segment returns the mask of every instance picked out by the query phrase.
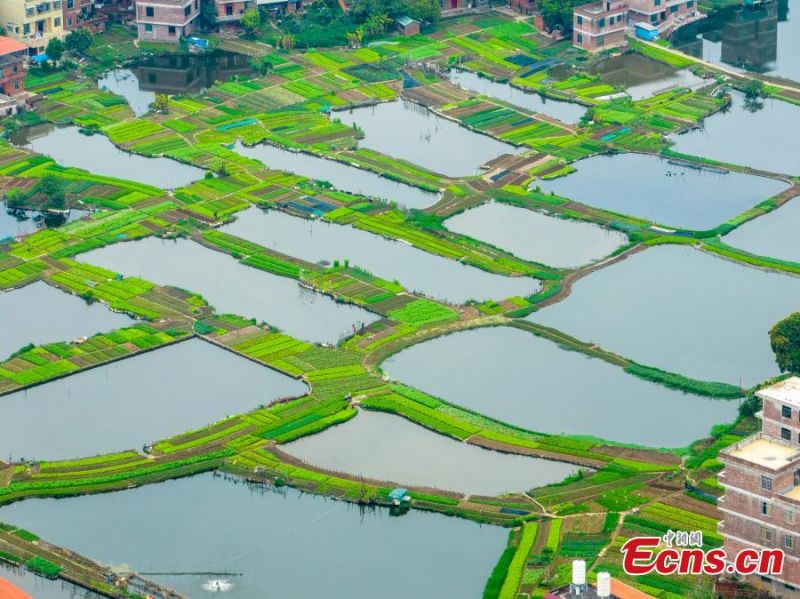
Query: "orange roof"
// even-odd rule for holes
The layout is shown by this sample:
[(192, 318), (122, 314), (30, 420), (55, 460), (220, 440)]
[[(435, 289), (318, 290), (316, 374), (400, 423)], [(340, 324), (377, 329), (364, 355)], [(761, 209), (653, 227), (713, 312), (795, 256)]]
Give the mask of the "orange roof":
[(638, 590), (612, 577), (611, 582), (611, 594), (620, 599), (655, 599), (653, 596)]
[(22, 51), (27, 51), (27, 46), (24, 44), (12, 38), (5, 36), (0, 36), (0, 55), (4, 55), (15, 52)]
[(3, 599), (32, 599), (32, 597), (19, 589), (3, 578), (0, 578), (0, 596)]

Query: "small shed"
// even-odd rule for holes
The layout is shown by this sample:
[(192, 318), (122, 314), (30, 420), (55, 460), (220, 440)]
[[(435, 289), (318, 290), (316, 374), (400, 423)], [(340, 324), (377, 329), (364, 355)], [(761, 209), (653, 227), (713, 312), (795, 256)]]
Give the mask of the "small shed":
[(420, 33), (420, 22), (407, 16), (402, 16), (396, 19), (398, 31), (405, 36), (416, 35)]
[(636, 24), (635, 29), (636, 37), (648, 41), (653, 41), (657, 39), (659, 34), (658, 28), (651, 24), (646, 22), (641, 22)]

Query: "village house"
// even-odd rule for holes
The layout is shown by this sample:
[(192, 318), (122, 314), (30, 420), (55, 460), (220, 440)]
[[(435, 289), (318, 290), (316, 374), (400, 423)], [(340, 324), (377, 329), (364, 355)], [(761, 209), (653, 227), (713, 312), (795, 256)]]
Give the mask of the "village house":
[(137, 0), (135, 7), (138, 35), (140, 40), (167, 42), (177, 42), (183, 37), (191, 35), (196, 27), (196, 21), (200, 14), (200, 0)]
[(786, 554), (783, 574), (772, 578), (762, 577), (751, 582), (758, 584), (768, 584), (773, 596), (798, 597), (800, 585), (800, 459), (800, 378), (792, 377), (756, 392), (764, 404), (758, 415), (763, 423), (761, 431), (722, 451), (718, 457), (725, 467), (717, 478), (726, 492), (718, 501), (718, 506), (724, 517), (718, 529), (724, 538), (724, 546), (729, 558), (745, 548), (766, 549), (782, 549)]
[(420, 34), (420, 23), (417, 21), (407, 16), (402, 16), (397, 19), (396, 23), (398, 32), (405, 36)]
[(535, 13), (537, 6), (536, 0), (509, 0), (510, 7), (519, 13), (525, 15), (531, 15)]
[(63, 38), (64, 33), (62, 0), (44, 0), (37, 2), (22, 0), (1, 0), (0, 5), (0, 25), (5, 28), (6, 35), (10, 36), (26, 45), (28, 54), (35, 55), (43, 52), (52, 37)]
[(95, 32), (103, 31), (108, 20), (108, 16), (99, 10), (103, 2), (95, 2), (91, 0), (62, 0), (63, 12), (63, 26), (66, 31), (85, 28)]
[(639, 24), (647, 24), (649, 29), (655, 28), (662, 34), (666, 34), (683, 21), (695, 15), (695, 0), (603, 0), (576, 7), (573, 11), (573, 45), (594, 52), (626, 45), (626, 28), (634, 28)]

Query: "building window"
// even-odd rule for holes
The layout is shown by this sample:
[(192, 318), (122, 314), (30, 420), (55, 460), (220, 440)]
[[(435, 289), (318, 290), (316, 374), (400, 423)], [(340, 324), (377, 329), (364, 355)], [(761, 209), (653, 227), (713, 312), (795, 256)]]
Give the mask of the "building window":
[(66, 0), (66, 5), (67, 9), (73, 9), (74, 7), (74, 0)]
[(772, 530), (765, 527), (761, 527), (761, 537), (762, 543), (767, 544), (771, 544), (773, 537)]
[(787, 549), (791, 549), (794, 547), (794, 543), (793, 536), (789, 535), (785, 535), (784, 540), (784, 544)]
[(781, 439), (786, 440), (791, 440), (791, 430), (787, 428), (783, 427), (781, 429)]
[(772, 491), (773, 485), (773, 481), (771, 477), (761, 475), (761, 487), (763, 490)]
[(61, 0), (56, 0), (58, 1), (53, 2), (53, 7), (56, 11), (57, 10), (61, 8)]
[(174, 36), (176, 32), (176, 28), (173, 26), (168, 26), (168, 33), (170, 36)]
[(184, 15), (187, 16), (191, 13), (191, 10), (192, 8), (190, 3), (189, 5), (185, 6), (184, 11)]
[(68, 27), (72, 27), (73, 23), (72, 17), (68, 17), (67, 22)]
[(28, 23), (24, 23), (26, 24), (23, 24), (23, 34), (28, 35), (30, 32), (30, 26)]
[(57, 18), (59, 17), (55, 18), (54, 17), (53, 23), (54, 27), (61, 27), (61, 18)]
[(769, 516), (770, 512), (769, 505), (769, 503), (765, 501), (761, 501), (760, 504), (760, 510), (762, 515)]
[(602, 18), (598, 20), (598, 26), (599, 28), (603, 28), (605, 25), (605, 18)]
[(154, 17), (154, 7), (146, 7), (145, 9), (145, 13), (147, 17)]
[(792, 414), (792, 412), (791, 407), (785, 405), (781, 407), (781, 416), (784, 418), (791, 418)]
[(785, 522), (788, 524), (794, 524), (795, 522), (795, 511), (790, 509), (787, 509), (784, 514)]
[(583, 23), (583, 17), (579, 15), (577, 17), (577, 23), (578, 25), (582, 25)]
[(654, 6), (660, 6), (661, 4), (661, 0), (654, 0)]
[(577, 34), (577, 42), (578, 44), (582, 44), (583, 43), (583, 39), (582, 34)]
[(686, 5), (687, 7), (688, 8), (692, 8), (694, 5), (694, 0), (689, 0)]
[(144, 26), (144, 30), (147, 32), (151, 32), (153, 31), (153, 27), (152, 24), (146, 23)]
[(18, 81), (14, 81), (14, 88), (15, 90), (19, 90), (20, 88), (20, 82), (17, 80)]
[(226, 16), (232, 16), (233, 14), (233, 5), (231, 4), (226, 4), (225, 7), (225, 12)]
[(670, 12), (673, 13), (677, 12), (679, 7), (678, 5), (674, 5), (670, 7)]

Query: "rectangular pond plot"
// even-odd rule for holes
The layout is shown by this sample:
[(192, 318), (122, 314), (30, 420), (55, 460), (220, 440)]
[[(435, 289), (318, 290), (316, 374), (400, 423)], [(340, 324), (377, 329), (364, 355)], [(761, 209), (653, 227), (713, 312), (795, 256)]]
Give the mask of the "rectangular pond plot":
[(528, 317), (532, 321), (556, 328), (586, 342), (592, 342), (641, 363), (702, 380), (717, 381), (748, 387), (779, 373), (770, 345), (768, 332), (775, 323), (798, 309), (800, 302), (800, 279), (741, 265), (687, 247), (659, 246), (645, 251), (578, 281), (569, 297)]
[(193, 339), (83, 372), (26, 390), (0, 397), (0, 457), (60, 460), (141, 448), (146, 444), (207, 425), (229, 416), (243, 413), (281, 398), (302, 396), (307, 389), (305, 384), (198, 339)]
[(513, 296), (527, 296), (537, 292), (541, 286), (538, 281), (528, 278), (496, 275), (452, 260), (430, 254), (403, 242), (393, 241), (352, 227), (304, 219), (276, 211), (264, 212), (257, 208), (252, 208), (237, 215), (237, 220), (220, 230), (254, 242), (274, 250), (306, 260), (325, 264), (348, 259), (350, 263), (387, 280), (396, 279), (409, 290), (453, 303), (462, 303), (468, 300), (502, 299)]
[(334, 343), (366, 324), (378, 319), (377, 315), (352, 305), (338, 303), (326, 296), (303, 288), (294, 280), (245, 266), (230, 256), (215, 251), (188, 240), (168, 241), (152, 238), (139, 241), (116, 244), (78, 256), (80, 261), (102, 267), (129, 276), (137, 276), (161, 285), (171, 285), (199, 293), (220, 313), (231, 313), (250, 318), (256, 318), (279, 328), (291, 335), (310, 341)]
[(566, 219), (500, 203), (491, 202), (458, 214), (448, 219), (444, 224), (449, 230), (475, 238), (507, 251), (523, 259), (559, 268), (575, 268), (604, 258), (629, 241), (624, 234), (589, 223)]
[(141, 89), (139, 81), (136, 75), (129, 69), (115, 69), (109, 71), (97, 80), (98, 89), (107, 90), (117, 95), (124, 97), (136, 116), (142, 116), (148, 113), (151, 105), (155, 99), (155, 92)]
[(97, 333), (110, 331), (134, 324), (134, 320), (123, 314), (112, 312), (105, 304), (99, 303), (88, 304), (85, 300), (55, 288), (42, 282), (37, 282), (20, 289), (0, 293), (0, 360), (4, 360), (14, 352), (31, 343), (38, 344), (73, 340), (80, 337), (88, 337)]
[[(264, 599), (270, 597), (344, 599), (399, 599), (420, 598), (457, 599), (479, 596), (507, 541), (506, 529), (414, 510), (396, 519), (384, 508), (364, 512), (354, 505), (287, 490), (283, 493), (264, 491), (208, 474), (120, 492), (59, 500), (29, 500), (0, 509), (0, 517), (103, 563), (128, 564), (139, 572), (204, 572), (195, 576), (149, 576), (195, 599), (218, 596), (220, 589), (228, 599)], [(98, 514), (119, 516), (98, 518)]]
[(526, 92), (506, 83), (500, 83), (468, 71), (453, 70), (449, 74), (450, 81), (464, 89), (480, 94), (508, 102), (516, 106), (552, 117), (569, 124), (577, 123), (586, 112), (587, 107), (577, 103), (555, 100), (536, 93)]
[(397, 486), (408, 485), (428, 487), (474, 495), (498, 495), (508, 492), (524, 492), (534, 488), (560, 481), (577, 470), (576, 466), (560, 462), (501, 453), (454, 440), (412, 423), (398, 416), (361, 410), (355, 419), (312, 436), (298, 440), (282, 447), (284, 451), (312, 465), (352, 475), (393, 482)]
[(635, 53), (631, 53), (612, 57), (602, 61), (591, 71), (599, 75), (604, 83), (621, 88), (634, 100), (647, 98), (676, 87), (685, 87), (696, 88), (714, 82), (702, 78), (687, 70), (678, 70), (666, 64)]
[(237, 153), (260, 161), (272, 169), (279, 169), (315, 179), (329, 182), (337, 189), (348, 192), (370, 196), (410, 208), (421, 209), (433, 204), (438, 200), (438, 194), (400, 183), (362, 169), (302, 152), (292, 152), (266, 143), (253, 146), (246, 146), (237, 141), (235, 148)]
[(796, 142), (800, 135), (800, 107), (774, 99), (758, 100), (755, 104), (746, 100), (743, 94), (733, 91), (733, 105), (728, 110), (712, 115), (704, 120), (702, 127), (673, 137), (675, 151), (700, 156), (724, 162), (752, 167), (772, 172), (796, 175), (800, 173), (800, 144)]
[(404, 350), (388, 359), (381, 367), (394, 379), (413, 386), (450, 402), (514, 425), (538, 432), (558, 434), (587, 435), (624, 443), (632, 443), (654, 447), (681, 447), (708, 434), (713, 425), (734, 420), (737, 412), (736, 402), (710, 399), (680, 392), (629, 375), (618, 367), (576, 352), (561, 349), (554, 343), (517, 329), (494, 327), (462, 332), (431, 340)]
[(577, 172), (556, 179), (536, 181), (535, 185), (546, 193), (552, 193), (592, 206), (649, 220), (666, 226), (697, 230), (711, 229), (749, 208), (787, 188), (789, 184), (778, 180), (726, 171), (692, 167), (682, 163), (642, 154), (623, 154), (611, 156), (597, 156), (574, 163)]
[(12, 142), (16, 145), (28, 148), (40, 154), (49, 156), (62, 166), (82, 168), (94, 174), (125, 179), (166, 189), (174, 189), (188, 184), (203, 177), (204, 170), (164, 157), (150, 158), (124, 151), (116, 147), (105, 135), (97, 134), (88, 136), (81, 134), (78, 127), (72, 126), (60, 128), (47, 124), (20, 130), (12, 136)]
[(754, 254), (796, 262), (800, 262), (800, 237), (798, 233), (800, 229), (800, 200), (796, 198), (774, 211), (746, 223), (725, 236), (722, 240), (728, 244)]
[(778, 0), (774, 2), (755, 3), (751, 5), (741, 4), (713, 12), (708, 17), (680, 28), (673, 35), (671, 41), (675, 47), (689, 54), (713, 63), (744, 70), (800, 81), (800, 0)]
[(501, 155), (521, 151), (513, 146), (476, 132), (435, 114), (424, 107), (409, 101), (403, 100), (333, 113), (334, 117), (349, 125), (356, 125), (366, 133), (359, 145), (392, 156), (410, 161), (447, 176), (454, 177), (473, 175), (479, 172), (483, 164)]

